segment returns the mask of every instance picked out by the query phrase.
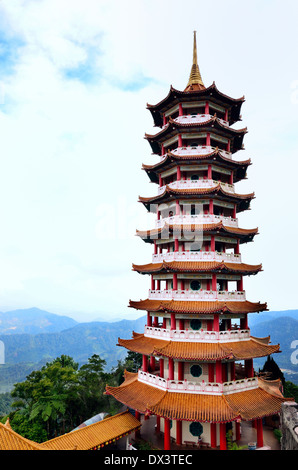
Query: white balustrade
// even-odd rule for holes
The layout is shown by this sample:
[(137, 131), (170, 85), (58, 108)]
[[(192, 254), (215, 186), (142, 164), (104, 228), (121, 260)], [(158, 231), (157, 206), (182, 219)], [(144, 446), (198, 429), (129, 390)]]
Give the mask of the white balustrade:
[(164, 261), (168, 262), (179, 261), (213, 261), (235, 263), (241, 263), (241, 255), (239, 254), (213, 251), (201, 251), (197, 252), (185, 251), (178, 252), (172, 251), (174, 252), (169, 252), (157, 254), (152, 254), (152, 263), (160, 263)]
[(209, 382), (201, 381), (203, 382), (193, 382), (185, 380), (180, 381), (167, 379), (139, 370), (138, 373), (138, 379), (139, 381), (169, 392), (187, 393), (210, 394), (223, 395), (231, 393), (235, 393), (247, 390), (258, 388), (258, 378), (256, 377), (242, 379), (223, 383)]
[(245, 291), (214, 291), (200, 290), (196, 291), (190, 290), (149, 290), (148, 296), (150, 300), (169, 300), (192, 301), (245, 301), (246, 299)]
[[(216, 149), (216, 147), (210, 146), (205, 145), (207, 146), (197, 145), (199, 146), (186, 146), (178, 147), (175, 149), (171, 150), (172, 153), (178, 155), (182, 156), (195, 155), (205, 155), (214, 152)], [(220, 153), (226, 158), (232, 159), (232, 153), (225, 150), (219, 149)], [(161, 159), (165, 158), (166, 154), (161, 156)]]
[(213, 224), (221, 222), (226, 226), (234, 227), (238, 228), (238, 220), (230, 217), (226, 217), (221, 215), (210, 214), (206, 214), (192, 215), (189, 214), (185, 215), (177, 215), (169, 217), (166, 217), (156, 221), (156, 228), (162, 228), (166, 222), (170, 225), (194, 225)]
[(250, 339), (250, 331), (246, 329), (241, 329), (221, 331), (218, 332), (214, 331), (209, 331), (201, 329), (199, 330), (185, 329), (187, 330), (172, 330), (164, 328), (145, 326), (144, 335), (146, 337), (152, 337), (158, 339), (164, 339), (173, 341), (184, 342), (207, 342), (211, 343), (224, 342), (229, 342), (246, 340), (246, 341)]
[[(209, 114), (187, 114), (189, 115), (184, 115), (176, 117), (174, 120), (175, 122), (183, 124), (195, 123), (199, 123), (208, 121), (214, 117), (215, 116), (213, 116)], [(218, 118), (218, 119), (223, 125), (228, 126), (230, 126), (228, 122), (222, 119)]]
[[(169, 188), (176, 189), (200, 189), (211, 188), (216, 187), (219, 183), (225, 192), (235, 193), (234, 185), (226, 183), (223, 183), (219, 181), (210, 179), (204, 179), (194, 180), (188, 179), (186, 180), (181, 180), (172, 182), (167, 185)], [(158, 195), (162, 194), (166, 190), (166, 185), (162, 185), (164, 186), (158, 187)]]

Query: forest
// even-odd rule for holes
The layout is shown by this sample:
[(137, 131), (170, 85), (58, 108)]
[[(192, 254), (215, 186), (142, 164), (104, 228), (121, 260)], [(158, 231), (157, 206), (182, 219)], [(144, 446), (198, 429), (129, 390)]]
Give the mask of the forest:
[(5, 423), (8, 417), (12, 429), (24, 437), (39, 443), (44, 442), (55, 437), (71, 431), (86, 420), (99, 413), (104, 412), (112, 415), (118, 412), (122, 405), (112, 397), (104, 394), (106, 385), (118, 386), (123, 382), (124, 369), (133, 372), (137, 371), (141, 364), (141, 356), (130, 351), (124, 361), (118, 361), (118, 365), (109, 372), (105, 372), (105, 361), (96, 354), (89, 358), (87, 363), (79, 367), (72, 357), (63, 355), (48, 363), (39, 370), (31, 372), (24, 381), (16, 384), (11, 392), (0, 395), (0, 422)]
[[(101, 359), (99, 355), (95, 354), (90, 357), (87, 362), (80, 367), (70, 356), (62, 355), (54, 360), (45, 364), (41, 369), (31, 372), (24, 381), (16, 384), (11, 392), (0, 394), (0, 422), (5, 423), (8, 417), (12, 429), (24, 437), (39, 443), (43, 442), (68, 432), (72, 430), (88, 419), (102, 412), (112, 415), (119, 412), (122, 405), (111, 396), (104, 393), (106, 385), (119, 386), (124, 380), (124, 371), (136, 372), (142, 366), (142, 358), (140, 354), (129, 351), (125, 359), (121, 361), (109, 372), (105, 371), (105, 360)], [(271, 379), (280, 379), (283, 386), (284, 396), (288, 398), (293, 397), (298, 403), (298, 386), (285, 380), (283, 374), (273, 359), (269, 355), (261, 372), (269, 373)]]

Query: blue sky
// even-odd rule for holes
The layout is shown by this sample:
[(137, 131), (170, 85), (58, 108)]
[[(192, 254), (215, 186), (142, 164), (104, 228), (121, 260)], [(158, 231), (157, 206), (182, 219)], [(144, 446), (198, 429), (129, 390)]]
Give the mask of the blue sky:
[(245, 228), (259, 227), (260, 234), (242, 250), (244, 262), (254, 264), (263, 263), (264, 272), (245, 281), (248, 300), (266, 302), (272, 310), (296, 309), (296, 272), (297, 194), (298, 63), (296, 58), (298, 9), (297, 2), (269, 0), (242, 2), (232, 0), (207, 2), (190, 0), (185, 8), (177, 0), (127, 0), (84, 0), (2, 0), (0, 4), (0, 214), (1, 219), (0, 252), (0, 311), (34, 306), (56, 313), (67, 314), (77, 319), (136, 317), (140, 315), (127, 307), (129, 299), (146, 298), (150, 280), (131, 271), (131, 263), (149, 263), (152, 249), (135, 237), (135, 230), (152, 227), (153, 219), (137, 201), (139, 196), (153, 195), (156, 190), (141, 169), (142, 164), (156, 161), (144, 136), (145, 132), (156, 133), (145, 103), (156, 103), (166, 96), (171, 85), (178, 89), (185, 89), (191, 67), (193, 30), (197, 30), (199, 63), (205, 86), (215, 82), (222, 92), (236, 98), (245, 95), (246, 101), (242, 109), (243, 121), (238, 127), (248, 127), (244, 151), (239, 157), (251, 158), (253, 163), (248, 172), (248, 178), (236, 188), (243, 193), (255, 191), (256, 197), (249, 211), (240, 215), (240, 224)]

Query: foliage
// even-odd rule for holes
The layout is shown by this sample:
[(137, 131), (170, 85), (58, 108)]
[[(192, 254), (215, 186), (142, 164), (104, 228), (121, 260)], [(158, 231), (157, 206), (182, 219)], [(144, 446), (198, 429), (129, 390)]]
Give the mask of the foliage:
[(282, 433), (280, 429), (274, 429), (273, 433), (275, 437), (276, 437), (278, 441), (280, 441), (282, 436)]
[(15, 385), (11, 393), (14, 400), (11, 406), (15, 409), (9, 415), (11, 425), (14, 430), (23, 436), (37, 442), (42, 442), (70, 431), (86, 420), (101, 412), (115, 413), (119, 411), (121, 405), (112, 397), (104, 394), (106, 383), (117, 387), (125, 369), (134, 370), (139, 360), (139, 356), (129, 355), (124, 363), (119, 361), (116, 369), (109, 373), (105, 372), (106, 362), (96, 354), (88, 359), (88, 363), (83, 365), (79, 368), (77, 363), (69, 356), (63, 355), (48, 363), (39, 370), (31, 372), (24, 381)]
[(288, 398), (292, 397), (298, 404), (298, 386), (293, 383), (289, 381), (286, 381), (284, 387), (284, 395), (287, 399)]
[(246, 445), (242, 446), (238, 446), (238, 444), (232, 440), (232, 430), (229, 430), (226, 435), (227, 445), (227, 450), (242, 450), (247, 449), (247, 447)]
[(269, 372), (270, 374), (270, 380), (273, 380), (280, 379), (283, 385), (285, 384), (285, 379), (283, 374), (279, 367), (271, 356), (268, 356), (266, 361), (262, 369), (262, 372)]

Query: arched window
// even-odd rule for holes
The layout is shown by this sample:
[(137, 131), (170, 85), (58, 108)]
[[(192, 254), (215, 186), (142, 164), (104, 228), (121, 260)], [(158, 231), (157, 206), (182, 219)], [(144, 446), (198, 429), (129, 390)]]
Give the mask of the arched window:
[(190, 327), (194, 330), (199, 330), (201, 328), (202, 324), (201, 320), (197, 319), (192, 319), (190, 323)]

